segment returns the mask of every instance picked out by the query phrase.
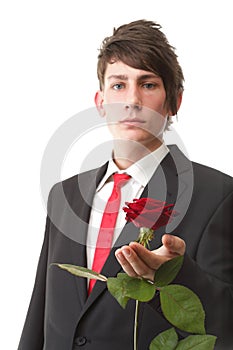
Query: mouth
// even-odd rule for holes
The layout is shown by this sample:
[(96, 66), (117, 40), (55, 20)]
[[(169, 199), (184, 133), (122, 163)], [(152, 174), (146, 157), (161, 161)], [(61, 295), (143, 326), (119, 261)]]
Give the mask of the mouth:
[(139, 118), (126, 118), (119, 121), (119, 123), (123, 125), (134, 126), (141, 126), (141, 125), (146, 123), (146, 121)]

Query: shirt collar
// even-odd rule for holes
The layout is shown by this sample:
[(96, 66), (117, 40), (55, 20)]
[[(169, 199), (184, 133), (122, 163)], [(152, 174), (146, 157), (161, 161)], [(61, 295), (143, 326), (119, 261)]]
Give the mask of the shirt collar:
[(144, 187), (146, 186), (149, 181), (159, 165), (167, 154), (169, 153), (169, 150), (165, 144), (163, 143), (161, 146), (154, 151), (150, 153), (146, 156), (142, 158), (137, 162), (133, 164), (127, 169), (127, 173), (131, 176)]
[(111, 180), (111, 176), (115, 173), (126, 173), (129, 175), (142, 186), (145, 187), (149, 181), (159, 165), (165, 157), (169, 152), (168, 148), (163, 142), (160, 147), (146, 156), (142, 158), (137, 162), (131, 165), (129, 168), (122, 170), (119, 169), (112, 159), (109, 160), (107, 171), (99, 184), (96, 191), (98, 191), (103, 187), (105, 183)]

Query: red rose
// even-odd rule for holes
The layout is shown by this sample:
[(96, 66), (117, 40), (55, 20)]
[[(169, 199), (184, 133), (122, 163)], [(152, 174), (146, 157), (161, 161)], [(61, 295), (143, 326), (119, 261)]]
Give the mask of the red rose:
[(177, 213), (173, 211), (174, 204), (168, 204), (164, 202), (157, 200), (149, 198), (141, 198), (139, 199), (134, 199), (132, 203), (126, 202), (127, 207), (122, 208), (126, 213), (126, 220), (134, 223), (134, 225), (140, 228), (143, 227), (149, 228), (156, 231), (160, 227), (165, 226), (168, 222), (172, 220)]

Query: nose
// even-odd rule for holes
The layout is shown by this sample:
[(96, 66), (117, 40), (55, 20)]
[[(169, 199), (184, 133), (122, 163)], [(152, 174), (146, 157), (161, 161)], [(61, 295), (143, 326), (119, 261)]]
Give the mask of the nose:
[(131, 86), (128, 91), (126, 100), (125, 107), (128, 110), (141, 110), (142, 106), (142, 102), (141, 97), (139, 90), (136, 86)]

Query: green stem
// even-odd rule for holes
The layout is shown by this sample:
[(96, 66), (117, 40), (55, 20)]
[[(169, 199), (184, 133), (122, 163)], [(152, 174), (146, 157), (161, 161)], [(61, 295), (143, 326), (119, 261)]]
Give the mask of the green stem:
[(140, 301), (136, 300), (135, 307), (135, 311), (134, 326), (134, 350), (137, 350), (137, 335), (138, 331), (137, 333), (138, 327), (138, 316), (139, 306), (139, 302)]
[[(140, 227), (139, 236), (137, 242), (138, 242), (145, 247), (149, 246), (149, 242), (153, 239), (154, 235), (154, 230), (144, 227)], [(139, 302), (140, 301), (136, 300), (135, 307), (134, 330), (134, 350), (137, 350), (137, 345), (138, 327), (138, 320), (139, 306)]]

